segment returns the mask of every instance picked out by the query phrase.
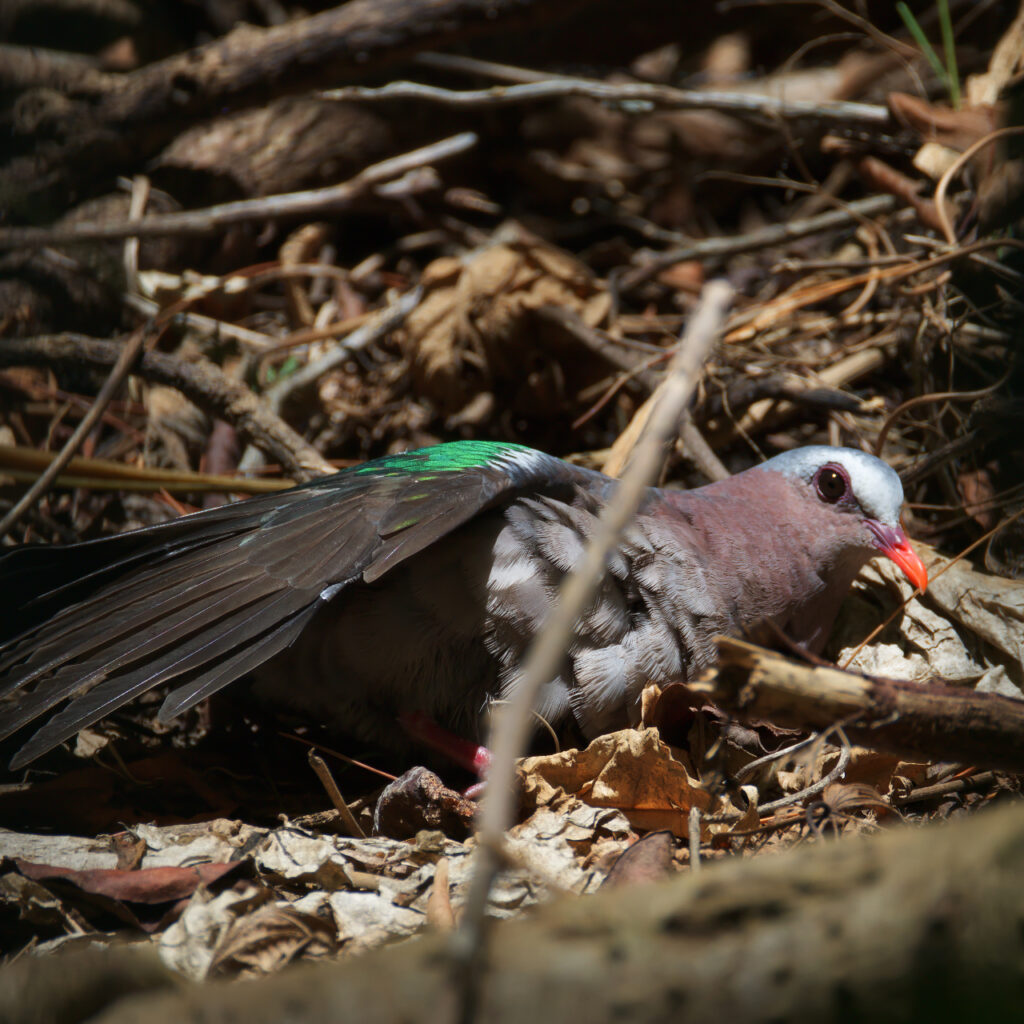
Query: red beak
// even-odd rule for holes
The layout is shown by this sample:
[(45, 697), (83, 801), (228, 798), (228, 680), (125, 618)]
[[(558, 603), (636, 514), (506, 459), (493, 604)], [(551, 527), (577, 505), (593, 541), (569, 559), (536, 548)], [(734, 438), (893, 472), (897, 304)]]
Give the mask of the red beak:
[(904, 532), (899, 527), (893, 528), (874, 520), (867, 520), (867, 524), (875, 537), (876, 546), (900, 568), (911, 583), (922, 592), (927, 588), (928, 582), (927, 570), (920, 558), (911, 546)]

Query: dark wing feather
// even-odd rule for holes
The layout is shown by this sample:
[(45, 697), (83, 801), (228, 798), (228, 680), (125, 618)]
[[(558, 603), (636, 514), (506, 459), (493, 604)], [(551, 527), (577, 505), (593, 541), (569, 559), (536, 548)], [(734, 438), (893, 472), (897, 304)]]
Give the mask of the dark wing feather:
[(325, 600), (358, 580), (372, 581), (480, 513), (525, 494), (567, 494), (576, 486), (605, 487), (608, 480), (544, 454), (512, 446), (459, 443), (383, 459), (286, 491), (259, 497), (112, 538), (64, 547), (22, 548), (0, 558), (0, 591), (4, 608), (22, 595), (12, 615), (16, 630), (0, 647), (0, 696), (11, 695), (0, 722), (1, 739), (68, 700), (16, 755), (12, 766), (22, 765), (152, 687), (172, 681), (178, 684), (161, 709), (161, 718), (171, 717), (266, 661), (292, 643)]

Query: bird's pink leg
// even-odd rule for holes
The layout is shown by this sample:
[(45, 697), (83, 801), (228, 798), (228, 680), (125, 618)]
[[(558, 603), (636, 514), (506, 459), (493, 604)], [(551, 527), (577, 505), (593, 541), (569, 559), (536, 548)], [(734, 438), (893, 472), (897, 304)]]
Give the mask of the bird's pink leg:
[(442, 754), (461, 767), (483, 778), (491, 762), (491, 753), (488, 748), (464, 739), (445, 729), (424, 712), (402, 712), (398, 717), (399, 724), (413, 738), (428, 748)]

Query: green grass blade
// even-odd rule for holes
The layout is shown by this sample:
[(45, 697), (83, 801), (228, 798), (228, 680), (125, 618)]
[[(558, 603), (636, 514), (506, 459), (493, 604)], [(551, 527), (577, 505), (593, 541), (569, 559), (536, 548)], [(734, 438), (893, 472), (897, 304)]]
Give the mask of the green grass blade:
[(923, 32), (919, 23), (905, 2), (899, 2), (896, 6), (901, 18), (920, 49), (937, 75), (949, 91), (950, 87), (949, 77), (946, 70), (934, 48)]
[(955, 49), (955, 43), (948, 0), (939, 0), (938, 9), (944, 53), (946, 63), (947, 85), (952, 106), (958, 110), (961, 104), (960, 84)]

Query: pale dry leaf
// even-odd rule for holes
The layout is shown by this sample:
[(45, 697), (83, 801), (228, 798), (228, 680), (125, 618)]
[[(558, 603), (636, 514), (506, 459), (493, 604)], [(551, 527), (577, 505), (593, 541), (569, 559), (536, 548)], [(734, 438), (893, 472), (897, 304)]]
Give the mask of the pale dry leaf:
[[(214, 950), (236, 920), (236, 904), (243, 913), (252, 908), (255, 886), (244, 892), (228, 890), (213, 897), (204, 887), (195, 891), (177, 920), (158, 937), (158, 952), (166, 965), (193, 980), (202, 981), (206, 976), (214, 957)], [(266, 900), (271, 898), (270, 890), (259, 890)]]
[(759, 793), (757, 787), (752, 785), (745, 785), (740, 788), (746, 800), (746, 807), (737, 821), (731, 825), (728, 832), (743, 832), (755, 829), (760, 825), (759, 802)]
[[(926, 601), (911, 596), (913, 590), (896, 567), (876, 559), (863, 569), (841, 611), (830, 646), (839, 665), (869, 675), (920, 682), (936, 677), (952, 685), (973, 685), (984, 673), (986, 666), (965, 640), (973, 639), (959, 630), (956, 624)], [(863, 648), (860, 644), (896, 606), (907, 601), (902, 612), (882, 634)]]
[(976, 571), (964, 560), (952, 564), (932, 550), (918, 546), (934, 579), (927, 591), (926, 600), (939, 608), (951, 621), (968, 630), (1006, 655), (1012, 661), (1007, 667), (1024, 671), (1024, 581), (1012, 580)]
[(451, 931), (455, 925), (455, 917), (450, 900), (449, 883), (449, 861), (443, 856), (436, 862), (434, 875), (427, 906), (427, 920), (434, 928), (444, 931)]
[(87, 759), (92, 758), (110, 743), (110, 737), (90, 728), (83, 728), (75, 737), (74, 753), (76, 757)]
[(273, 973), (299, 957), (317, 957), (332, 952), (336, 944), (336, 930), (334, 922), (281, 905), (271, 905), (239, 918), (227, 928), (213, 953), (207, 975), (226, 974), (249, 976)]

